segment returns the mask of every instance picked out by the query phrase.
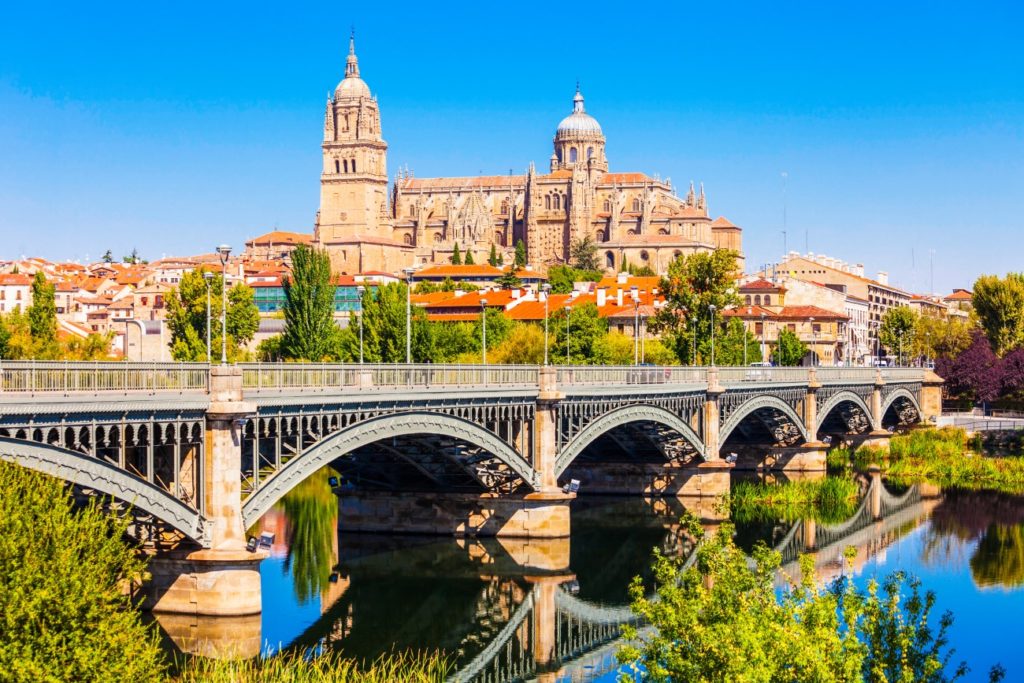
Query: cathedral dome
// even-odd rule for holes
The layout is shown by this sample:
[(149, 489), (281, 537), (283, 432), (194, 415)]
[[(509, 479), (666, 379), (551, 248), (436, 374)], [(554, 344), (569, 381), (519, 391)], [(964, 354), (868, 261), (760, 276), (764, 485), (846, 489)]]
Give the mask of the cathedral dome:
[(354, 34), (350, 39), (349, 53), (346, 60), (345, 78), (340, 82), (335, 91), (335, 98), (371, 98), (371, 93), (369, 87), (360, 77), (357, 56), (356, 58), (354, 43)]
[(573, 99), (573, 112), (562, 120), (559, 124), (556, 130), (556, 137), (581, 133), (586, 133), (599, 135), (603, 134), (601, 128), (597, 120), (585, 112), (584, 103), (584, 99), (578, 88)]

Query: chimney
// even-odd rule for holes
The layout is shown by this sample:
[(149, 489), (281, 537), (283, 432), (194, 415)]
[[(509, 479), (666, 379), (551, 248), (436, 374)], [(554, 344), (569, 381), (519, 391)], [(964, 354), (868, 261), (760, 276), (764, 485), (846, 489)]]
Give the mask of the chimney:
[(574, 300), (575, 299), (580, 295), (580, 291), (574, 289), (570, 294), (570, 300)]
[(629, 276), (627, 272), (620, 272), (617, 276), (617, 284), (622, 285), (626, 284)]
[(884, 271), (879, 271), (876, 278), (879, 283), (887, 287), (889, 283), (888, 278), (888, 273)]
[(623, 291), (621, 287), (617, 289), (616, 305), (620, 307), (623, 305)]
[(851, 273), (859, 277), (864, 277), (864, 265), (859, 263), (851, 267)]
[(600, 308), (606, 305), (607, 292), (606, 288), (602, 287), (597, 289), (596, 293), (597, 299), (597, 306)]
[(521, 295), (521, 290), (518, 288), (516, 288), (511, 290), (511, 295), (512, 299), (519, 299)]

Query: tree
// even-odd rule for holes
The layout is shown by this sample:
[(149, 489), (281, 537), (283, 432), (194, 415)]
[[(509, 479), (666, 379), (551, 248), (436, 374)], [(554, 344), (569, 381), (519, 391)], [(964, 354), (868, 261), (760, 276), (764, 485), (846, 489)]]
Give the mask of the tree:
[(883, 315), (879, 332), (879, 341), (890, 353), (895, 352), (900, 353), (900, 362), (902, 363), (903, 354), (913, 349), (914, 334), (917, 324), (918, 316), (908, 306), (891, 308)]
[(41, 358), (54, 358), (59, 352), (57, 341), (57, 321), (55, 297), (55, 287), (52, 283), (48, 283), (42, 271), (37, 271), (33, 279), (32, 288), (32, 303), (28, 310), (29, 327), (34, 349), (34, 357)]
[(951, 395), (967, 396), (984, 403), (994, 401), (999, 397), (1003, 383), (1003, 368), (998, 358), (993, 351), (986, 335), (980, 331), (975, 331), (971, 345), (955, 359), (939, 358), (936, 363), (936, 373), (946, 380), (946, 389)]
[(123, 257), (122, 262), (130, 264), (135, 264), (144, 263), (145, 261), (141, 259), (136, 248), (133, 248), (130, 254)]
[(103, 334), (91, 333), (84, 338), (74, 337), (64, 343), (60, 356), (65, 360), (85, 361), (98, 360), (107, 360), (110, 356), (110, 350), (114, 335), (112, 331)]
[(552, 288), (552, 293), (559, 294), (565, 294), (573, 292), (575, 282), (597, 282), (601, 280), (603, 276), (602, 272), (598, 270), (590, 271), (582, 271), (567, 265), (554, 265), (549, 268), (548, 273), (548, 281)]
[(28, 317), (19, 307), (14, 310), (0, 317), (0, 326), (6, 333), (6, 349), (1, 358), (10, 360), (29, 359), (34, 357), (35, 348), (31, 335)]
[[(599, 316), (596, 304), (588, 303), (581, 306), (572, 307), (568, 313), (563, 309), (551, 312), (549, 323), (549, 333), (554, 334), (549, 353), (554, 358), (565, 358), (567, 364), (604, 364), (608, 362), (608, 350), (603, 341), (608, 330), (607, 320)], [(565, 323), (568, 314), (568, 332)]]
[[(167, 295), (167, 321), (171, 334), (171, 351), (173, 359), (181, 361), (207, 361), (206, 346), (206, 320), (207, 284), (201, 271), (195, 270), (183, 275), (179, 286)], [(227, 330), (227, 342), (228, 360), (233, 361), (245, 357), (244, 345), (253, 339), (259, 323), (259, 313), (254, 301), (253, 289), (243, 284), (237, 284), (228, 291)], [(220, 321), (222, 307), (223, 277), (216, 273), (210, 280), (212, 356), (216, 358), (223, 339)]]
[(515, 253), (513, 265), (516, 270), (522, 269), (526, 266), (527, 258), (525, 245), (522, 239), (521, 239), (516, 242), (515, 249)]
[(0, 360), (5, 359), (10, 359), (10, 342), (12, 334), (8, 328), (2, 316), (0, 316)]
[(799, 366), (808, 352), (807, 346), (801, 342), (796, 333), (784, 327), (779, 333), (776, 346), (772, 353), (772, 359), (775, 364), (781, 366)]
[(490, 327), (488, 330), (489, 342), (488, 361), (499, 364), (521, 364), (538, 365), (544, 362), (544, 336), (542, 328), (536, 324), (526, 323), (514, 323), (503, 340), (492, 348), (490, 344)]
[(982, 327), (995, 353), (1000, 356), (1024, 343), (1024, 273), (1009, 273), (1005, 278), (989, 275), (979, 277), (975, 283), (972, 304)]
[[(364, 333), (364, 360), (371, 362), (392, 363), (405, 361), (407, 284), (401, 282), (379, 286), (374, 296), (368, 290), (363, 294), (362, 304)], [(415, 307), (412, 312), (425, 316), (421, 309)], [(425, 318), (422, 324), (426, 324)]]
[(471, 250), (467, 250), (464, 261), (464, 265), (475, 265), (475, 261)]
[[(737, 252), (729, 250), (716, 250), (678, 257), (670, 263), (666, 277), (662, 279), (661, 286), (666, 302), (652, 322), (652, 327), (662, 333), (680, 360), (686, 363), (696, 361), (710, 363), (710, 332), (713, 324), (716, 329), (716, 343), (725, 330), (722, 314), (726, 307), (739, 305), (740, 301), (734, 287), (737, 270)], [(693, 347), (696, 346), (697, 359), (693, 358)]]
[(332, 280), (330, 258), (325, 250), (313, 248), (304, 244), (298, 246), (292, 253), (291, 275), (284, 278), (283, 283), (285, 299), (284, 311), (285, 323), (280, 348), (281, 357), (295, 360), (322, 361), (328, 357), (335, 332), (334, 313), (335, 286)]
[(498, 267), (498, 258), (497, 253), (496, 246), (492, 243), (490, 247), (490, 253), (488, 259), (488, 264), (494, 267)]
[(753, 363), (762, 361), (760, 344), (757, 338), (747, 330), (741, 319), (737, 317), (728, 317), (721, 334), (716, 329), (715, 350), (715, 361), (716, 365), (731, 366)]
[(573, 241), (570, 246), (570, 262), (572, 266), (578, 270), (587, 271), (600, 271), (600, 264), (597, 255), (597, 245), (589, 235), (587, 235)]
[(459, 244), (457, 241), (454, 246), (451, 261), (452, 265), (462, 265), (462, 259)]
[(505, 270), (501, 276), (495, 280), (495, 284), (502, 289), (514, 289), (521, 286), (522, 282), (516, 274), (515, 269), (510, 268)]
[(96, 503), (77, 507), (70, 491), (60, 481), (10, 463), (0, 462), (0, 519), (4, 519), (4, 531), (0, 538), (0, 667), (6, 681), (160, 681), (165, 668), (156, 631), (144, 625), (123, 588), (143, 579), (144, 563), (132, 548), (120, 540), (127, 532), (132, 517), (116, 518), (105, 514)]
[(911, 353), (916, 357), (927, 359), (936, 359), (941, 357), (954, 358), (962, 352), (972, 343), (972, 332), (977, 326), (975, 321), (959, 317), (946, 317), (920, 316), (917, 321), (913, 338)]
[(102, 258), (103, 262), (108, 264), (112, 263), (114, 259), (111, 250), (107, 249)]
[[(767, 683), (894, 681), (941, 683), (962, 678), (969, 670), (963, 662), (947, 673), (946, 666), (953, 651), (947, 649), (947, 634), (953, 620), (949, 613), (941, 615), (936, 629), (931, 623), (935, 594), (921, 591), (919, 581), (897, 571), (879, 583), (872, 579), (864, 590), (858, 589), (850, 576), (844, 575), (822, 588), (815, 573), (813, 556), (800, 557), (801, 579), (783, 591), (776, 591), (775, 580), (782, 557), (760, 543), (753, 551), (753, 566), (733, 540), (734, 525), (727, 521), (708, 539), (692, 514), (683, 519), (690, 534), (698, 540), (696, 563), (685, 568), (681, 558), (668, 558), (655, 549), (653, 567), (656, 596), (648, 598), (645, 584), (638, 576), (629, 587), (635, 613), (652, 628), (641, 635), (634, 626), (623, 629), (628, 644), (617, 655), (637, 681), (761, 681)], [(990, 673), (990, 681), (999, 681), (1004, 674), (998, 664)], [(846, 559), (852, 567), (852, 553)]]

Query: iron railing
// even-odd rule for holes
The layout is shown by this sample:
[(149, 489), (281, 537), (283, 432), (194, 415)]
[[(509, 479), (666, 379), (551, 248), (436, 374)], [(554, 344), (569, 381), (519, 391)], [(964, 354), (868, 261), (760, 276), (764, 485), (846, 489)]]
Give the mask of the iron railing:
[[(533, 365), (268, 363), (241, 363), (242, 383), (245, 390), (268, 391), (435, 387), (538, 387), (541, 367)], [(207, 391), (209, 384), (209, 365), (203, 363), (7, 361), (0, 363), (0, 393), (170, 392)], [(669, 366), (582, 366), (555, 366), (557, 385), (624, 385), (707, 384), (710, 368), (703, 367)], [(809, 382), (809, 367), (714, 367), (721, 385), (733, 386), (751, 383), (800, 384)], [(852, 382), (869, 383), (880, 373), (885, 382), (913, 382), (923, 380), (925, 370), (918, 368), (860, 368), (816, 367), (816, 377), (822, 383)]]
[(0, 364), (0, 393), (61, 393), (199, 391), (204, 392), (208, 389), (208, 365), (203, 363), (86, 362), (36, 361), (5, 361)]

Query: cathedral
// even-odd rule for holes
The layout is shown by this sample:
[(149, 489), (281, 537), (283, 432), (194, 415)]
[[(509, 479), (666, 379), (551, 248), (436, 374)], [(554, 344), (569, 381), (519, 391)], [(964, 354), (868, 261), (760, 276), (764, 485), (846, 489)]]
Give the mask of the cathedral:
[(710, 219), (703, 187), (697, 192), (691, 183), (685, 198), (677, 196), (671, 182), (637, 172), (610, 172), (601, 125), (587, 111), (579, 87), (572, 100), (572, 110), (557, 126), (547, 172), (538, 172), (533, 162), (522, 175), (419, 178), (408, 172), (399, 172), (390, 188), (386, 167), (387, 143), (383, 140), (379, 105), (360, 73), (354, 42), (351, 38), (344, 77), (326, 103), (320, 201), (313, 241), (329, 251), (336, 272), (350, 274), (373, 271), (398, 272), (410, 266), (449, 263), (457, 244), (462, 253), (472, 252), (478, 263), (486, 259), (493, 244), (508, 263), (519, 239), (526, 245), (528, 263), (539, 269), (568, 261), (572, 242), (588, 237), (596, 243), (601, 264), (608, 272), (616, 272), (626, 263), (663, 273), (675, 256), (725, 247), (742, 253), (742, 230), (724, 218)]

